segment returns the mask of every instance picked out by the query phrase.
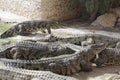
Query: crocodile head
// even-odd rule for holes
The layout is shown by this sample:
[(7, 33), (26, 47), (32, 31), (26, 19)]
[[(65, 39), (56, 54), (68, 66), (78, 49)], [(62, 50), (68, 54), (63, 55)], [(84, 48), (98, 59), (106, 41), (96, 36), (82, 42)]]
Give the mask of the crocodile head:
[(106, 47), (106, 45), (102, 43), (98, 44), (94, 44), (87, 46), (89, 47), (87, 55), (89, 55), (86, 57), (90, 59), (89, 60), (93, 59), (94, 58), (98, 58), (99, 57), (98, 54), (102, 52)]
[(103, 51), (106, 47), (107, 46), (103, 43), (98, 43), (100, 44), (94, 44), (90, 45), (90, 49), (91, 47), (90, 51), (94, 53), (92, 54), (98, 54)]

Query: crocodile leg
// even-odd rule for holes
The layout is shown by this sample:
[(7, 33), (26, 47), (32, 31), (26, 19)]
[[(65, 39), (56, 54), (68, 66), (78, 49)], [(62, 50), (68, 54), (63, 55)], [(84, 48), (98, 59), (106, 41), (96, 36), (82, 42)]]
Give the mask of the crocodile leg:
[(96, 59), (95, 62), (99, 68), (100, 67), (103, 65), (120, 65), (120, 50), (116, 48), (107, 48), (99, 54), (99, 58)]
[(49, 70), (53, 72), (54, 73), (61, 74), (65, 75), (65, 73), (62, 73), (62, 65), (61, 65), (54, 63), (50, 63), (49, 66)]
[(51, 27), (47, 28), (48, 33), (51, 34), (51, 29), (50, 28)]
[(97, 66), (98, 67), (102, 67), (104, 63), (104, 62), (108, 62), (106, 60), (107, 56), (106, 55), (102, 56), (98, 56), (103, 58), (97, 58), (95, 62)]
[(81, 67), (81, 70), (87, 72), (91, 72), (92, 70), (93, 69), (89, 66), (91, 65), (87, 65), (89, 64), (85, 61), (83, 59), (80, 63)]
[(66, 44), (66, 46), (67, 47), (75, 51), (77, 51), (87, 48), (85, 47), (80, 46), (73, 44), (70, 43)]

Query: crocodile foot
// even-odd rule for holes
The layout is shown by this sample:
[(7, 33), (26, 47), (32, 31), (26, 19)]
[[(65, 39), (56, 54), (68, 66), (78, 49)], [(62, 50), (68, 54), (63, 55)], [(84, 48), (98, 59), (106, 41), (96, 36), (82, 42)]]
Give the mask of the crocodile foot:
[(87, 72), (91, 72), (93, 69), (85, 62), (87, 61), (82, 60), (80, 66), (81, 64), (81, 71)]

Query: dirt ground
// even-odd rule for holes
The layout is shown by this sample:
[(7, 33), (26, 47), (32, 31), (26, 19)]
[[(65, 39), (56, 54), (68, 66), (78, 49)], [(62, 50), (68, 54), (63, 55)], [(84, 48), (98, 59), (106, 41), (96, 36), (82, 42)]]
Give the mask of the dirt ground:
[[(112, 76), (112, 74), (116, 74), (119, 70), (120, 72), (120, 66), (104, 66), (106, 67), (98, 68), (94, 67), (92, 72), (79, 72), (79, 73), (75, 75), (71, 75), (74, 77), (79, 79), (80, 80), (108, 80), (108, 78), (106, 78)], [(111, 29), (106, 28), (102, 27), (97, 27), (89, 26), (88, 23), (80, 23), (79, 20), (74, 22), (73, 20), (72, 22), (70, 21), (64, 23), (68, 25), (67, 26), (76, 28), (76, 29), (80, 30), (84, 29), (91, 30), (91, 31), (98, 30), (99, 31), (100, 30), (109, 31), (116, 32), (120, 33), (120, 29), (119, 28)], [(120, 80), (120, 79), (116, 79), (119, 80)]]
[[(118, 71), (120, 71), (120, 66), (105, 66), (107, 67), (97, 68), (94, 67), (92, 72), (80, 72), (77, 74), (72, 76), (78, 78), (80, 80), (108, 80), (105, 78), (113, 76), (111, 75), (113, 74), (117, 74)], [(120, 80), (120, 79), (119, 78), (119, 80)]]

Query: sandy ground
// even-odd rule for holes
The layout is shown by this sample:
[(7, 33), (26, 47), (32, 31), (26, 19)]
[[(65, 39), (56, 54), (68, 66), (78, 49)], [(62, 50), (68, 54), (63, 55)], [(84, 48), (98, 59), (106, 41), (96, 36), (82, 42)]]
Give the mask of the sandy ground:
[[(120, 66), (105, 66), (107, 67), (98, 68), (94, 67), (92, 72), (81, 72), (75, 75), (72, 76), (75, 77), (79, 79), (80, 80), (108, 80), (108, 78), (112, 76), (114, 73), (115, 75), (117, 71), (120, 71)], [(106, 28), (108, 29), (101, 27), (97, 27), (89, 26), (88, 24), (84, 23), (80, 23), (79, 20), (76, 20), (72, 21), (68, 21), (64, 23), (67, 24), (68, 27), (73, 27), (77, 29), (76, 31), (72, 29), (73, 30), (69, 29), (67, 30), (71, 33), (77, 32), (77, 30), (79, 30), (78, 32), (81, 31), (79, 32), (84, 34), (85, 32), (84, 33), (83, 28), (84, 30), (86, 29), (91, 31), (102, 30), (107, 31), (118, 32), (119, 34), (120, 30), (119, 28), (114, 29), (110, 29)], [(2, 21), (9, 22), (20, 22), (25, 20), (29, 20), (28, 19), (20, 16), (15, 15), (11, 13), (4, 12), (0, 10), (0, 18)], [(17, 37), (18, 39), (21, 37)], [(118, 79), (116, 80), (120, 80), (120, 78)], [(57, 31), (55, 31), (56, 33), (57, 33)], [(58, 34), (59, 32), (58, 30)]]
[[(108, 78), (112, 76), (112, 75), (118, 73), (116, 72), (120, 71), (120, 66), (105, 66), (107, 67), (97, 68), (94, 67), (92, 72), (81, 72), (75, 75), (72, 75), (75, 77), (79, 79), (80, 80), (108, 80)], [(120, 80), (120, 79), (119, 78), (119, 80)]]

